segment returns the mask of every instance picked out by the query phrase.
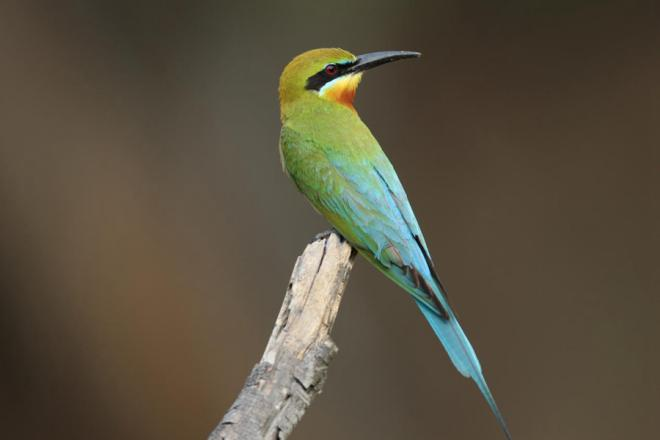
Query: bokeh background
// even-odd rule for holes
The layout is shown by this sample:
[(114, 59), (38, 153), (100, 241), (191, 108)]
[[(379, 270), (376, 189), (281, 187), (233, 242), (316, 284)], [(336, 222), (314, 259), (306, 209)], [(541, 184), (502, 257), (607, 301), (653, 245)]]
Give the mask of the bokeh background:
[[(218, 423), (261, 354), (276, 316), (295, 259), (307, 242), (326, 226), (281, 172), (277, 148), (279, 126), (276, 88), (281, 68), (296, 54), (314, 47), (339, 46), (357, 53), (391, 49), (420, 50), (425, 57), (384, 67), (366, 74), (355, 104), (399, 171), (454, 304), (482, 360), (489, 383), (516, 439), (592, 439), (655, 438), (659, 432), (660, 308), (660, 9), (656, 2), (539, 0), (402, 2), (386, 1), (279, 2), (3, 1), (0, 8), (0, 420), (3, 439), (202, 439)], [(477, 388), (457, 374), (410, 299), (361, 260), (353, 272), (333, 335), (341, 350), (332, 366), (324, 394), (314, 403), (292, 439), (503, 439)]]

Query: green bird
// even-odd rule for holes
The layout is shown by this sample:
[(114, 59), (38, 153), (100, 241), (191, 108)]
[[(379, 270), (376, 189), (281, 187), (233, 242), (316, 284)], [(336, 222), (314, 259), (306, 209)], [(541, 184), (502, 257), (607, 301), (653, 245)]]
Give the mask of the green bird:
[(365, 258), (379, 270), (410, 294), (440, 340), (454, 365), (462, 375), (473, 379), (496, 417), (507, 438), (511, 438), (504, 420), (485, 381), (479, 361), (449, 304), (446, 293), (437, 275), (423, 235), (401, 183), (393, 167), (369, 129), (360, 118), (353, 105), (355, 94), (364, 71), (396, 60), (419, 57), (421, 53), (400, 51), (377, 52), (356, 56), (344, 49), (314, 49), (295, 57), (285, 68), (280, 79), (279, 92), (282, 128), (279, 145), (283, 169), (320, 214)]

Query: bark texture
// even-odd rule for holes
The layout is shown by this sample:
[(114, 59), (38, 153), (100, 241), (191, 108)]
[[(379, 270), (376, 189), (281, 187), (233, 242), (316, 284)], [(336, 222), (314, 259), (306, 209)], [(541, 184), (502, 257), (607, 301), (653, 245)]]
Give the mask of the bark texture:
[(338, 350), (330, 335), (354, 260), (354, 253), (350, 245), (345, 242), (334, 232), (321, 236), (307, 246), (296, 262), (284, 300), (271, 335), (261, 360), (253, 369), (239, 395), (220, 423), (210, 435), (209, 440), (240, 440), (283, 439), (287, 437), (302, 417), (314, 398), (321, 392), (326, 377), (328, 365)]

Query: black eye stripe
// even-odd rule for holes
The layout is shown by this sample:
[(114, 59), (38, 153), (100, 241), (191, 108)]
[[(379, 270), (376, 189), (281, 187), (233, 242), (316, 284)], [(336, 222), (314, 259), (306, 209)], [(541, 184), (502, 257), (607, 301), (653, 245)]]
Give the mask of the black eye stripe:
[(307, 79), (306, 88), (308, 90), (314, 90), (318, 91), (327, 83), (341, 76), (349, 71), (351, 67), (356, 63), (354, 62), (347, 63), (333, 63), (333, 65), (337, 67), (333, 75), (327, 73), (326, 69), (328, 65), (324, 66), (322, 70), (311, 76)]

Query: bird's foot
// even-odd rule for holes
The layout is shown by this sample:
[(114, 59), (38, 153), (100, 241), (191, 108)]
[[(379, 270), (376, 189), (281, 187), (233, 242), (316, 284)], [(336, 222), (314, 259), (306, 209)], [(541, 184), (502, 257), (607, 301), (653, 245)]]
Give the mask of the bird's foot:
[(311, 242), (328, 239), (330, 235), (335, 234), (339, 236), (341, 242), (345, 241), (344, 237), (334, 228), (332, 228), (325, 231), (319, 233), (315, 235), (313, 240)]

